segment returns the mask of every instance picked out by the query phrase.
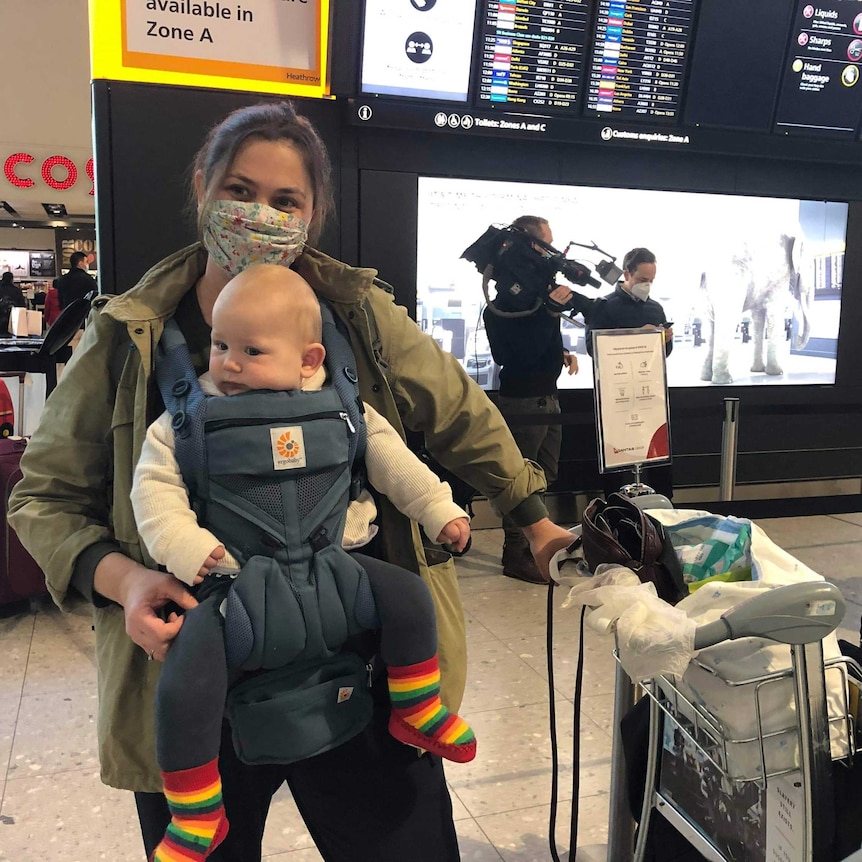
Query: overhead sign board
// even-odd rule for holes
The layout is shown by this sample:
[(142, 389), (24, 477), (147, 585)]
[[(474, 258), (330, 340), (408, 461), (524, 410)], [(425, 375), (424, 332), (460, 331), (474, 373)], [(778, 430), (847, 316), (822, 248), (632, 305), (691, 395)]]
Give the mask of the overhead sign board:
[(92, 78), (219, 88), (300, 96), (320, 97), (328, 94), (327, 64), (330, 0), (204, 0), (90, 0)]

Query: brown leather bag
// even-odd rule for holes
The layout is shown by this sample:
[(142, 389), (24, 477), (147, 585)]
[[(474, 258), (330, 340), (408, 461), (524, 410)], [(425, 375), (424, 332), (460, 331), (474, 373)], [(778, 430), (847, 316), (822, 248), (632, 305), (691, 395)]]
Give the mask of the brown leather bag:
[(679, 562), (662, 524), (637, 507), (630, 499), (614, 492), (606, 501), (596, 497), (587, 507), (582, 518), (581, 538), (584, 557), (591, 570), (603, 563), (611, 563), (625, 566), (633, 570), (642, 582), (653, 582), (660, 598), (674, 605), (688, 593)]

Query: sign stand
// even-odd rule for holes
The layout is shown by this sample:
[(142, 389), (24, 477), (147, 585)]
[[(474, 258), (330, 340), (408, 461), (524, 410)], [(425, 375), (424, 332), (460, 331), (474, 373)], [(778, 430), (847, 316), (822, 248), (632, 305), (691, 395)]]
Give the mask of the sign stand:
[(653, 492), (640, 480), (644, 466), (670, 463), (669, 408), (666, 373), (664, 333), (660, 330), (613, 329), (593, 331), (594, 390), (599, 468), (604, 473), (630, 468), (634, 470), (634, 483), (625, 486), (623, 492), (631, 497)]

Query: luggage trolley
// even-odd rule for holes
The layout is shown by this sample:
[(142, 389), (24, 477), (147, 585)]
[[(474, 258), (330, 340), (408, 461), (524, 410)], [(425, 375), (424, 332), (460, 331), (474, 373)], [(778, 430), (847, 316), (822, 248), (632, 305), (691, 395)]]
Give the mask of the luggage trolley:
[[(726, 680), (713, 668), (701, 667), (752, 700), (755, 710), (756, 734), (737, 738), (710, 708), (683, 690), (680, 677), (658, 676), (639, 683), (649, 700), (649, 741), (645, 790), (633, 862), (644, 859), (651, 815), (655, 809), (706, 858), (714, 862), (765, 859), (768, 841), (764, 839), (768, 802), (785, 822), (772, 825), (773, 857), (802, 862), (834, 862), (832, 847), (834, 833), (832, 759), (849, 759), (855, 754), (851, 685), (858, 694), (858, 666), (845, 656), (824, 660), (822, 639), (834, 631), (843, 618), (845, 603), (837, 587), (821, 580), (777, 587), (748, 600), (725, 612), (720, 619), (697, 628), (695, 650), (744, 637), (759, 637), (791, 646), (791, 668), (743, 680)], [(764, 712), (775, 686), (791, 687), (796, 721), (790, 726), (768, 727), (771, 717)], [(612, 824), (608, 860), (624, 859), (623, 843), (628, 824)], [(620, 794), (623, 784), (616, 773), (623, 760), (615, 749), (611, 796)], [(611, 817), (620, 811), (621, 801), (611, 798)], [(697, 813), (686, 807), (696, 800), (703, 800)], [(626, 674), (618, 667), (618, 693)], [(699, 786), (695, 792), (685, 791), (686, 784)], [(704, 824), (704, 808), (713, 813)], [(663, 777), (658, 780), (660, 759)]]

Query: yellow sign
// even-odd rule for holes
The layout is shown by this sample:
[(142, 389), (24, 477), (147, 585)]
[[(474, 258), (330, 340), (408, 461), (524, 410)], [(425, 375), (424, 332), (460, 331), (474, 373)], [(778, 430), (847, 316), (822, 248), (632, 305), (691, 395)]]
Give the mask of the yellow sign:
[(299, 96), (320, 97), (328, 95), (327, 62), (330, 0), (135, 0), (89, 0), (92, 78), (218, 88)]

